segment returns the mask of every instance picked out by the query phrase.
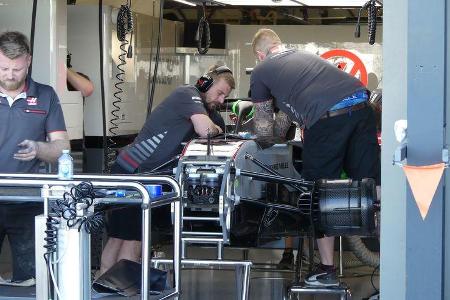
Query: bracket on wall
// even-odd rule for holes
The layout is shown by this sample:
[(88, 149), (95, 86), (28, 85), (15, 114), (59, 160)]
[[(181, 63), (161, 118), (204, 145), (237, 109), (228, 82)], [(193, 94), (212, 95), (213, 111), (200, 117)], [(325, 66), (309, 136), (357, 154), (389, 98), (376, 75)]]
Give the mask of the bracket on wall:
[[(392, 164), (397, 166), (402, 167), (406, 165), (407, 155), (407, 143), (403, 143), (398, 146), (394, 152)], [(449, 151), (447, 148), (443, 148), (445, 149), (442, 149), (442, 163), (446, 164), (445, 165), (445, 169), (449, 167)]]

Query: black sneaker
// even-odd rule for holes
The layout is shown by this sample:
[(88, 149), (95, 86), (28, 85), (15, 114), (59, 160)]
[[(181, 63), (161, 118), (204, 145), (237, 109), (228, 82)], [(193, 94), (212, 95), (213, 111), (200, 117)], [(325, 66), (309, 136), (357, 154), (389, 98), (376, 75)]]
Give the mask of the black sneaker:
[(292, 269), (294, 265), (294, 256), (292, 251), (284, 251), (282, 257), (278, 264), (279, 268), (284, 269)]
[(324, 266), (320, 264), (305, 278), (305, 282), (307, 285), (314, 286), (321, 286), (325, 287), (338, 286), (339, 282), (336, 275), (336, 270), (334, 267), (330, 267)]

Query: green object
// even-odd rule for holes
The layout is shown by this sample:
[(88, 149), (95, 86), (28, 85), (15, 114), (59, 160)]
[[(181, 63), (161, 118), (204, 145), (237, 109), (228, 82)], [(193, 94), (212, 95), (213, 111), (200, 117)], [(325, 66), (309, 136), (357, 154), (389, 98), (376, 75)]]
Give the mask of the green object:
[(344, 170), (342, 170), (341, 174), (340, 179), (348, 179), (348, 176)]
[[(241, 100), (239, 100), (235, 101), (232, 105), (231, 110), (234, 114), (238, 115), (238, 104), (243, 101)], [(246, 118), (248, 118), (248, 119), (252, 117), (253, 117), (255, 108), (253, 106), (251, 110), (247, 115)]]
[(243, 100), (238, 100), (236, 101), (232, 104), (232, 106), (231, 111), (235, 114), (237, 115), (238, 114), (237, 109), (238, 104)]

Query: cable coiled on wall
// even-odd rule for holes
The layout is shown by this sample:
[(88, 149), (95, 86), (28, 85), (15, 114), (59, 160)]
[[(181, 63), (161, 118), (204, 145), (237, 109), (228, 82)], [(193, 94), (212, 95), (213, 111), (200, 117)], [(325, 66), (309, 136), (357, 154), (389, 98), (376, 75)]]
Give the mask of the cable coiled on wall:
[(376, 30), (377, 18), (377, 8), (374, 0), (372, 0), (369, 5), (367, 9), (368, 11), (368, 34), (369, 44), (372, 45), (375, 43)]
[(364, 9), (367, 9), (368, 13), (368, 32), (369, 44), (372, 45), (375, 43), (376, 32), (377, 18), (377, 9), (376, 5), (377, 1), (375, 0), (368, 0), (359, 10), (358, 17), (356, 26), (355, 31), (355, 37), (358, 38), (360, 37), (360, 22), (361, 14)]
[[(210, 29), (206, 14), (206, 5), (207, 4), (203, 3), (203, 16), (200, 18), (196, 34), (195, 39), (197, 42), (197, 47), (199, 54), (203, 55), (207, 53), (209, 49), (211, 42)], [(205, 46), (206, 47), (202, 48), (202, 43), (205, 36)]]
[[(131, 43), (133, 31), (133, 18), (131, 8), (131, 0), (125, 5), (121, 5), (117, 17), (117, 39), (121, 42), (120, 49), (120, 55), (118, 56), (119, 62), (116, 67), (118, 71), (115, 77), (117, 81), (114, 83), (115, 91), (113, 94), (114, 99), (112, 102), (112, 110), (110, 111), (111, 117), (109, 121), (110, 125), (108, 130), (111, 136), (107, 140), (105, 171), (109, 173), (112, 165), (116, 158), (116, 153), (115, 149), (116, 144), (112, 137), (117, 135), (118, 123), (120, 119), (120, 113), (121, 109), (120, 104), (122, 101), (121, 95), (124, 91), (121, 86), (124, 84), (125, 69), (126, 61), (125, 56), (130, 58), (132, 55), (132, 45)], [(131, 34), (130, 43), (126, 38), (126, 34)], [(128, 51), (125, 49), (128, 44)]]
[(131, 1), (130, 1), (125, 5), (121, 5), (117, 17), (117, 36), (118, 40), (122, 42), (126, 41), (126, 36), (128, 33), (132, 33), (133, 29), (133, 21), (131, 9)]

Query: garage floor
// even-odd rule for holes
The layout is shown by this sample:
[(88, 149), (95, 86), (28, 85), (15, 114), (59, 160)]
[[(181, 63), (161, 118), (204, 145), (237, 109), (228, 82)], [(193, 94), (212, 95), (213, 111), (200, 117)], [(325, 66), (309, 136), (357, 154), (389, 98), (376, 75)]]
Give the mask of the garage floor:
[[(286, 291), (293, 281), (294, 273), (290, 270), (277, 270), (276, 265), (281, 256), (281, 250), (262, 249), (251, 249), (245, 254), (254, 264), (251, 273), (249, 299), (278, 299), (288, 299)], [(182, 295), (181, 299), (190, 300), (206, 299), (221, 300), (237, 299), (235, 283), (235, 270), (199, 269), (185, 268), (182, 272)], [(345, 251), (343, 256), (344, 267), (341, 281), (349, 287), (353, 300), (368, 299), (375, 291), (374, 287), (378, 288), (378, 270), (363, 265), (349, 252)], [(21, 288), (0, 286), (0, 299), (34, 299), (34, 288)], [(190, 258), (199, 258), (203, 259), (214, 258), (215, 249), (209, 248), (189, 248), (186, 255)], [(6, 244), (0, 258), (0, 273), (5, 279), (10, 275), (9, 251)], [(302, 295), (297, 299), (316, 300), (341, 299), (339, 295), (309, 294), (311, 295)], [(243, 259), (244, 251), (237, 249), (230, 249), (226, 248), (224, 258), (236, 260)], [(124, 299), (124, 297), (109, 296), (103, 299)], [(137, 296), (132, 299), (139, 299)], [(170, 252), (169, 248), (166, 252)]]

